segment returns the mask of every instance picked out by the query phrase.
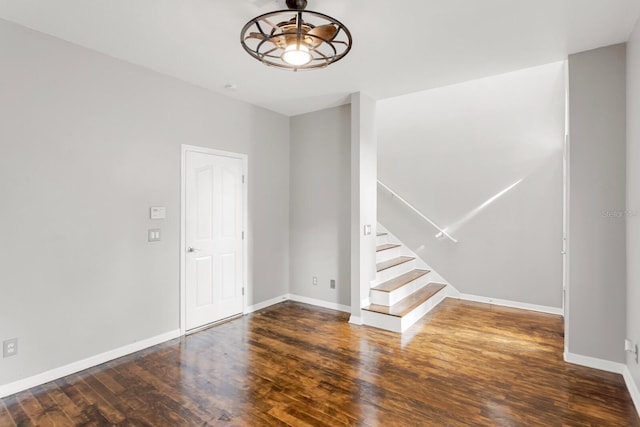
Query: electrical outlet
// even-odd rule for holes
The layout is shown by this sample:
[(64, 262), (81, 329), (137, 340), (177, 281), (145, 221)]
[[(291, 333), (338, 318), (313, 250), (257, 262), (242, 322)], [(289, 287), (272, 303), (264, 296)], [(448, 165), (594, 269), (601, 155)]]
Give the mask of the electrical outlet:
[(18, 351), (18, 340), (17, 338), (13, 338), (5, 341), (3, 341), (3, 358), (5, 358), (17, 355)]
[(156, 242), (161, 241), (161, 230), (159, 229), (149, 229), (148, 232), (148, 242)]
[(318, 285), (318, 280), (316, 276), (313, 276), (312, 280), (312, 284), (314, 285)]
[(336, 287), (336, 282), (333, 278), (331, 281), (330, 279), (330, 287), (331, 289), (335, 289)]

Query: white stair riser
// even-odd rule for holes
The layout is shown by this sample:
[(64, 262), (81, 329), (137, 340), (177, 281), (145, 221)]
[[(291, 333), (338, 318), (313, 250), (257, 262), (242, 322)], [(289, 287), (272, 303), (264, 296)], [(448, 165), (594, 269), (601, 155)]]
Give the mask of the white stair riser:
[(380, 313), (363, 310), (362, 313), (362, 320), (364, 325), (371, 326), (381, 329), (399, 333), (402, 332), (402, 322), (401, 318)]
[(376, 244), (377, 246), (382, 245), (388, 243), (389, 238), (388, 237), (386, 234), (381, 236), (376, 236)]
[(376, 261), (377, 263), (401, 256), (402, 254), (402, 247), (396, 247), (398, 248), (389, 249), (377, 252), (376, 253)]
[(415, 260), (412, 260), (389, 268), (379, 272), (377, 272), (376, 277), (375, 283), (379, 284), (403, 274), (415, 269)]
[(391, 292), (385, 292), (371, 289), (370, 296), (371, 303), (386, 306), (390, 306), (400, 301), (429, 283), (429, 274), (426, 274)]

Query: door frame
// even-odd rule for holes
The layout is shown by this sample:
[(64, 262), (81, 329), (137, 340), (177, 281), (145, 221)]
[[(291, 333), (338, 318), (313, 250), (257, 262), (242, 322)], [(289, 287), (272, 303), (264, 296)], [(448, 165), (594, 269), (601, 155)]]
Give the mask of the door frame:
[(186, 332), (186, 222), (186, 152), (193, 152), (233, 158), (242, 160), (243, 186), (243, 210), (242, 227), (244, 231), (244, 238), (242, 244), (243, 268), (243, 308), (242, 313), (244, 314), (248, 306), (247, 300), (248, 294), (247, 290), (248, 284), (248, 232), (248, 161), (248, 155), (197, 146), (181, 144), (181, 164), (180, 205), (180, 288), (179, 309), (180, 317), (179, 321), (180, 325), (180, 334), (185, 336)]
[(570, 104), (569, 67), (568, 60), (564, 61), (565, 107), (565, 129), (563, 145), (563, 222), (562, 261), (562, 306), (564, 319), (564, 360), (566, 360), (569, 349), (570, 327), (570, 286), (571, 282), (570, 277), (570, 246), (571, 241), (570, 237), (571, 189), (571, 161)]

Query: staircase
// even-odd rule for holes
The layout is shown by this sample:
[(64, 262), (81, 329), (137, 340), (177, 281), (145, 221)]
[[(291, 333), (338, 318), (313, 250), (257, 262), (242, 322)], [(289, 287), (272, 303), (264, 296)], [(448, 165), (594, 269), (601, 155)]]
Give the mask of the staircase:
[(432, 309), (449, 296), (455, 296), (458, 292), (407, 248), (402, 245), (397, 239), (378, 224), (376, 259), (377, 265), (376, 279), (371, 283), (370, 298), (370, 304), (362, 309), (363, 324), (395, 332), (403, 332), (416, 322)]

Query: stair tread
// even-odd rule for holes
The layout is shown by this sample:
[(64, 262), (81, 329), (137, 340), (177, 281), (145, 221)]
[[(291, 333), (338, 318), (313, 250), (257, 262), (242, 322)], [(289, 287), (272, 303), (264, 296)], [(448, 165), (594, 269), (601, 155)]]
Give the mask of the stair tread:
[(429, 284), (420, 289), (392, 306), (387, 306), (372, 304), (362, 309), (364, 310), (381, 313), (397, 317), (404, 317), (417, 307), (446, 287), (446, 285), (437, 283), (429, 283)]
[(410, 257), (403, 256), (395, 258), (385, 261), (376, 264), (377, 270), (377, 272), (379, 272), (398, 265), (414, 260), (416, 258)]
[(388, 233), (384, 232), (379, 232), (375, 235), (378, 237), (388, 235)]
[(431, 270), (425, 270), (415, 269), (383, 283), (382, 283), (371, 289), (378, 291), (385, 292), (390, 292), (394, 291), (415, 280), (429, 273)]
[(402, 246), (398, 244), (384, 244), (376, 247), (376, 252), (379, 252), (395, 248), (400, 247)]

